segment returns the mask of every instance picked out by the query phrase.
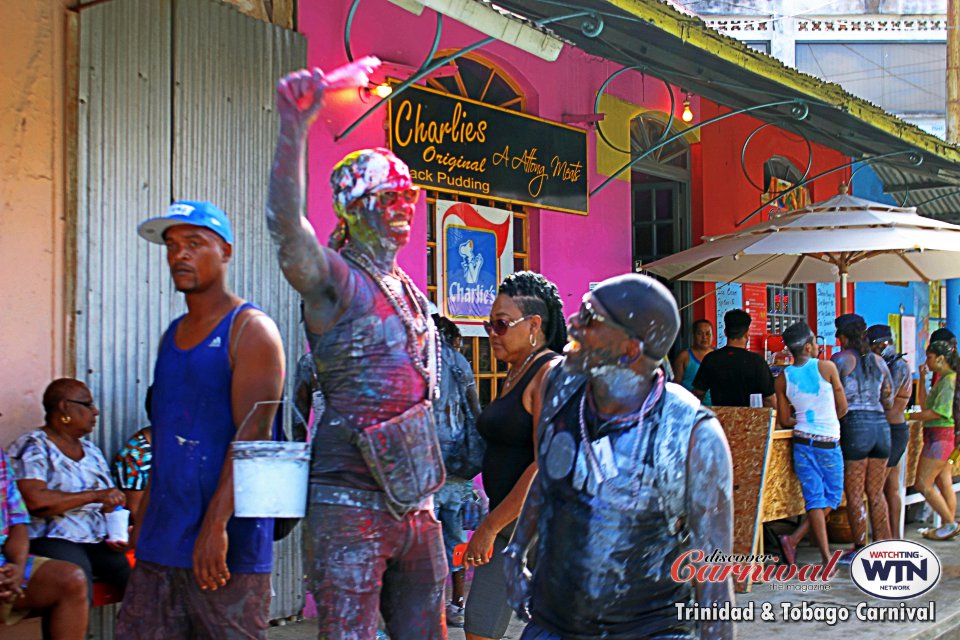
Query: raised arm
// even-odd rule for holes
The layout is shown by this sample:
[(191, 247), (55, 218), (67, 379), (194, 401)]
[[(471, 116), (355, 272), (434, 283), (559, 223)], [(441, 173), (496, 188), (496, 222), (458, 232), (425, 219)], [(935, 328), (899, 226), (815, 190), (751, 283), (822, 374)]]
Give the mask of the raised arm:
[[(687, 462), (687, 476), (688, 528), (690, 532), (690, 549), (699, 549), (707, 553), (717, 550), (725, 554), (731, 554), (733, 533), (733, 507), (732, 503), (733, 475), (730, 450), (721, 426), (715, 417), (702, 421), (694, 428), (690, 440), (690, 451)], [(734, 602), (732, 578), (722, 582), (695, 582), (697, 603), (701, 607), (708, 608), (714, 603)], [(706, 638), (730, 640), (734, 637), (734, 624), (728, 621), (702, 622), (701, 637)]]
[(329, 90), (366, 85), (368, 72), (378, 64), (366, 58), (326, 74), (317, 68), (294, 72), (281, 79), (277, 88), (277, 106), (280, 117), (280, 126), (270, 179), (266, 214), (268, 227), (277, 250), (281, 268), (288, 281), (304, 297), (308, 325), (327, 324), (344, 304), (343, 296), (348, 270), (336, 252), (320, 245), (313, 229), (305, 216), (306, 160), (306, 143), (309, 130), (322, 108), (325, 91)]
[(323, 96), (326, 86), (322, 70), (314, 69), (294, 72), (281, 79), (277, 88), (277, 105), (280, 116), (280, 126), (270, 178), (266, 213), (268, 228), (278, 251), (281, 269), (292, 286), (305, 296), (313, 291), (329, 274), (329, 266), (326, 254), (319, 245), (314, 230), (305, 217), (306, 159), (306, 141), (309, 130), (323, 105)]

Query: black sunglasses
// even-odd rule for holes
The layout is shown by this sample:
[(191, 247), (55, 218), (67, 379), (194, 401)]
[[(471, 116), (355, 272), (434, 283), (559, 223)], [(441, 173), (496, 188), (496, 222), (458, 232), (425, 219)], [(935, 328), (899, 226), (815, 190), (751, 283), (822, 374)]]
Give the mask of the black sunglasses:
[(89, 401), (83, 401), (71, 399), (66, 399), (66, 401), (71, 403), (78, 404), (84, 406), (89, 409), (95, 408), (95, 403), (93, 400)]
[(598, 312), (594, 306), (590, 301), (585, 299), (582, 303), (581, 307), (576, 316), (579, 324), (584, 327), (589, 326), (595, 320), (599, 322), (604, 323), (623, 332), (632, 338), (643, 341), (643, 338), (639, 336), (633, 331), (619, 324)]
[(483, 321), (483, 327), (488, 334), (493, 333), (499, 336), (505, 335), (508, 330), (521, 322), (528, 319), (533, 316), (523, 316), (515, 320), (511, 321), (503, 319), (497, 319), (492, 321)]

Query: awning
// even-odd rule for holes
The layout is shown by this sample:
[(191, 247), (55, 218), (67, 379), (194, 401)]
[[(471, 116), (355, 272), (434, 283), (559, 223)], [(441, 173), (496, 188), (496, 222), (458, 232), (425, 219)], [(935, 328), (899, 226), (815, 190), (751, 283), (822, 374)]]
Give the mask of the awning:
[[(960, 183), (960, 150), (837, 86), (785, 66), (781, 62), (707, 26), (704, 21), (657, 0), (495, 0), (498, 5), (532, 20), (561, 17), (586, 8), (597, 12), (603, 20), (602, 31), (594, 38), (580, 29), (585, 18), (552, 22), (550, 29), (588, 53), (628, 66), (642, 65), (648, 73), (734, 110), (780, 99), (802, 98), (811, 104), (809, 116), (799, 123), (791, 118), (789, 106), (751, 112), (754, 117), (768, 122), (787, 123), (814, 141), (837, 150), (855, 159), (914, 149), (923, 155), (923, 164), (914, 168), (903, 154), (882, 161), (889, 171), (880, 170), (881, 178), (904, 174), (903, 183), (925, 184), (930, 188), (941, 188)], [(937, 208), (919, 207), (924, 216), (960, 218), (960, 196), (936, 201)], [(907, 203), (914, 205), (938, 192), (917, 195)]]

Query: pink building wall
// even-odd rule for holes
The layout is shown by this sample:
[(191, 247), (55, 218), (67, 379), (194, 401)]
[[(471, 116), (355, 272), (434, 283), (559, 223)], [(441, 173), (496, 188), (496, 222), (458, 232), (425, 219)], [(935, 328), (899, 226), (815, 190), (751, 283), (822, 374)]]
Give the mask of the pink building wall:
[[(558, 284), (568, 314), (576, 309), (589, 283), (628, 271), (632, 268), (630, 228), (631, 215), (629, 182), (617, 180), (590, 201), (590, 216), (542, 210), (531, 216), (531, 266)], [(548, 63), (511, 46), (494, 41), (477, 52), (510, 74), (526, 94), (528, 114), (559, 122), (565, 114), (591, 114), (597, 89), (619, 66), (566, 46), (555, 63)], [(349, 151), (370, 146), (386, 146), (387, 134), (384, 128), (387, 108), (383, 108), (342, 142), (332, 140), (377, 99), (363, 104), (358, 93), (344, 92), (332, 98), (310, 138), (309, 167), (309, 218), (323, 240), (334, 226), (327, 180), (331, 167)], [(351, 45), (354, 57), (372, 54), (391, 61), (418, 68), (434, 38), (435, 14), (427, 9), (419, 18), (383, 0), (368, 0), (360, 4), (352, 28)], [(299, 28), (308, 38), (308, 64), (329, 69), (347, 62), (343, 42), (344, 26), (350, 1), (340, 0), (326, 3), (300, 3)], [(626, 74), (613, 83), (608, 92), (638, 104), (647, 95), (645, 107), (669, 109), (669, 100), (662, 81), (645, 80)], [(426, 208), (419, 205), (411, 243), (401, 254), (401, 264), (420, 285), (426, 283)], [(444, 19), (440, 51), (462, 48), (486, 36), (456, 21)], [(593, 189), (604, 177), (596, 172), (596, 133), (588, 130), (589, 186)]]

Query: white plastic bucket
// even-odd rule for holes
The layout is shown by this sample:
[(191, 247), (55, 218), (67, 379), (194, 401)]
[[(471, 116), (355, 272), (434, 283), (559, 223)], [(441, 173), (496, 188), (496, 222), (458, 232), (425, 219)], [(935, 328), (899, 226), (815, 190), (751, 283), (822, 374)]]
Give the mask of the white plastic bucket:
[(305, 516), (310, 454), (309, 443), (265, 441), (234, 441), (232, 451), (234, 486), (234, 515), (238, 517), (296, 518)]

